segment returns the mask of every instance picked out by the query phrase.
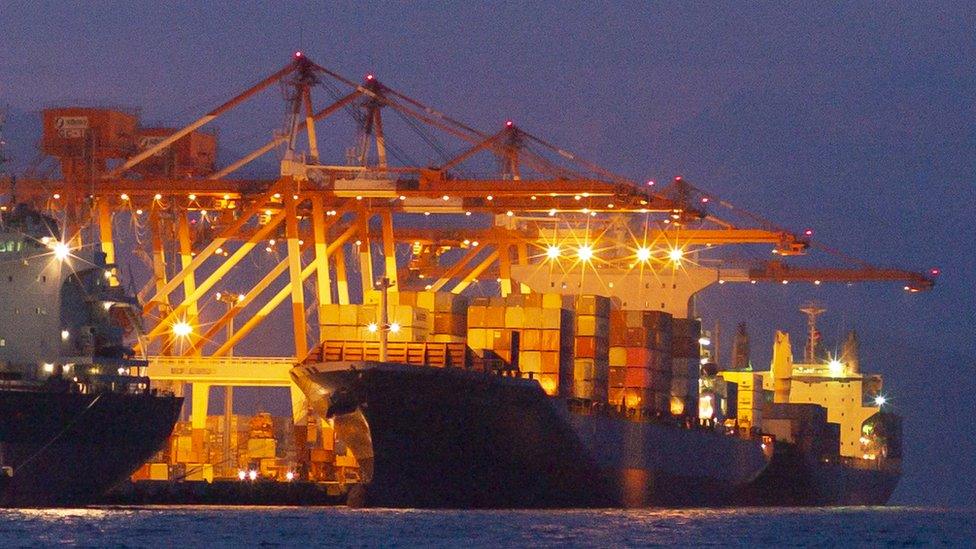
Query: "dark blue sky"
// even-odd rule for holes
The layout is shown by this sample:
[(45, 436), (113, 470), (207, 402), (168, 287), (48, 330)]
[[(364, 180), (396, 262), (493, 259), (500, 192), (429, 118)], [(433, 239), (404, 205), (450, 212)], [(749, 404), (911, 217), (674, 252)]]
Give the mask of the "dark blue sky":
[[(717, 317), (729, 328), (740, 319), (750, 322), (757, 363), (768, 359), (771, 331), (778, 326), (799, 335), (803, 320), (794, 310), (804, 300), (815, 296), (830, 308), (822, 327), (829, 341), (853, 326), (861, 332), (865, 367), (886, 374), (894, 408), (906, 417), (907, 471), (895, 498), (900, 502), (972, 504), (976, 496), (976, 442), (974, 392), (976, 228), (976, 56), (976, 10), (966, 3), (856, 4), (833, 6), (735, 4), (733, 12), (643, 3), (310, 3), (236, 4), (6, 2), (0, 9), (0, 101), (16, 113), (35, 112), (50, 104), (77, 102), (141, 107), (143, 120), (180, 125), (287, 62), (289, 53), (300, 47), (320, 63), (355, 78), (372, 71), (390, 85), (488, 130), (510, 117), (529, 130), (629, 177), (665, 180), (678, 173), (719, 196), (793, 229), (815, 228), (817, 239), (872, 262), (922, 270), (936, 265), (944, 271), (934, 292), (908, 296), (895, 285), (839, 287), (725, 287), (709, 290), (701, 301), (707, 324)], [(280, 108), (247, 110), (220, 127), (223, 150), (242, 150), (268, 136), (263, 130), (280, 122)], [(7, 136), (24, 144), (40, 136)]]

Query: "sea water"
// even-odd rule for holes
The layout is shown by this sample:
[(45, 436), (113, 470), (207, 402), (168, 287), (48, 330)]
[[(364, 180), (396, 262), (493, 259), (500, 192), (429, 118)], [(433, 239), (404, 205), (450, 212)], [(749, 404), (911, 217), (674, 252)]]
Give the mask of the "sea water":
[(937, 545), (963, 547), (976, 545), (976, 510), (899, 507), (883, 507), (681, 510), (463, 511), (397, 510), (368, 510), (343, 508), (152, 506), (38, 510), (0, 510), (0, 547), (26, 547), (60, 545), (135, 547), (336, 547), (412, 546), (431, 547), (553, 547), (576, 546), (594, 547), (683, 546), (760, 546), (777, 547), (836, 546), (853, 547)]

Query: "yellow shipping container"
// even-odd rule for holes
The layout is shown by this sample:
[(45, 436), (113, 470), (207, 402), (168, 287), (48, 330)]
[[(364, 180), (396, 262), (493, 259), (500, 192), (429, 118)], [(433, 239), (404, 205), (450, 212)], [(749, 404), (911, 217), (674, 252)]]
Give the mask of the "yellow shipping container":
[(356, 461), (354, 457), (351, 453), (348, 453), (344, 455), (337, 455), (335, 458), (335, 465), (338, 467), (358, 467), (358, 463)]
[(626, 347), (613, 346), (609, 348), (609, 365), (612, 367), (623, 367), (627, 365), (627, 352)]
[(436, 298), (435, 293), (431, 291), (423, 291), (417, 293), (416, 306), (430, 311), (434, 311)]
[(351, 305), (339, 305), (339, 324), (342, 326), (356, 326), (357, 324), (358, 311), (359, 305), (349, 304)]
[(250, 459), (274, 458), (276, 454), (276, 442), (274, 439), (266, 438), (253, 438), (248, 440), (248, 455)]
[(543, 294), (542, 299), (542, 307), (548, 309), (558, 309), (562, 308), (563, 304), (563, 296), (559, 294), (553, 294)]
[(520, 344), (522, 350), (529, 351), (535, 351), (542, 350), (541, 343), (541, 331), (533, 329), (526, 329), (521, 332), (521, 337)]
[(524, 313), (524, 320), (523, 325), (527, 328), (542, 328), (542, 323), (543, 309), (540, 307), (527, 307), (523, 309)]
[(597, 332), (596, 327), (596, 317), (592, 316), (576, 316), (576, 336), (595, 336)]
[(575, 359), (573, 367), (573, 377), (574, 381), (592, 381), (595, 377), (595, 368), (593, 359)]
[(389, 341), (404, 342), (425, 342), (429, 333), (428, 328), (415, 326), (413, 327), (402, 327), (395, 333), (391, 332), (389, 335)]
[(487, 330), (483, 328), (469, 328), (467, 332), (467, 345), (473, 349), (483, 349), (488, 348), (486, 340), (486, 334)]
[(561, 310), (557, 308), (553, 309), (543, 309), (540, 327), (544, 329), (559, 329), (561, 326)]
[(339, 316), (340, 306), (337, 304), (326, 304), (322, 306), (322, 319), (320, 319), (320, 323), (324, 325), (339, 325)]
[(357, 320), (356, 324), (359, 326), (365, 326), (373, 322), (379, 322), (379, 312), (377, 306), (365, 305), (357, 308)]
[(149, 480), (169, 480), (169, 465), (164, 463), (152, 463), (149, 467)]
[(519, 355), (519, 369), (523, 372), (543, 372), (542, 359), (542, 351), (522, 351)]
[(509, 328), (522, 328), (524, 324), (524, 310), (520, 307), (505, 307), (505, 318), (504, 327)]

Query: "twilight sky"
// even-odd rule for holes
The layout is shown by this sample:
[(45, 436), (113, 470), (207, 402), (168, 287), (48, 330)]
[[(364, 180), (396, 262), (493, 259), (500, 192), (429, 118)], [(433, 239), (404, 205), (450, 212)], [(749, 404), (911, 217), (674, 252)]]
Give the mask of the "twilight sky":
[[(510, 117), (527, 130), (634, 179), (666, 179), (679, 174), (720, 197), (795, 230), (813, 227), (817, 240), (877, 264), (924, 270), (938, 266), (943, 272), (933, 293), (906, 296), (897, 285), (724, 287), (707, 290), (700, 302), (706, 325), (749, 321), (756, 363), (767, 361), (773, 328), (790, 329), (798, 348), (803, 319), (795, 308), (812, 297), (829, 307), (821, 327), (829, 343), (855, 327), (861, 335), (863, 368), (885, 374), (893, 408), (905, 417), (907, 468), (895, 498), (900, 503), (972, 504), (976, 497), (976, 440), (974, 391), (976, 230), (976, 38), (976, 11), (967, 3), (848, 4), (835, 6), (736, 3), (732, 12), (642, 2), (422, 3), (6, 2), (0, 5), (0, 102), (12, 111), (6, 138), (23, 166), (40, 136), (17, 128), (33, 128), (30, 115), (51, 104), (78, 103), (139, 107), (145, 122), (183, 125), (285, 63), (295, 49), (353, 79), (374, 71), (384, 82), (488, 131)], [(280, 95), (220, 125), (222, 151), (242, 151), (264, 140), (281, 120)]]

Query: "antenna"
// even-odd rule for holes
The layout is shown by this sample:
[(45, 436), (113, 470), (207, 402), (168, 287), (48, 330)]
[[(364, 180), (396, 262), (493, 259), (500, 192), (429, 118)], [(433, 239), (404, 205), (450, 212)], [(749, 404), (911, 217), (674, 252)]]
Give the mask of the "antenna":
[(812, 301), (802, 305), (800, 311), (806, 314), (808, 318), (807, 324), (808, 330), (808, 338), (807, 343), (804, 348), (804, 362), (809, 364), (817, 361), (816, 357), (820, 342), (820, 335), (817, 329), (816, 324), (817, 317), (826, 311), (825, 307), (819, 303)]

